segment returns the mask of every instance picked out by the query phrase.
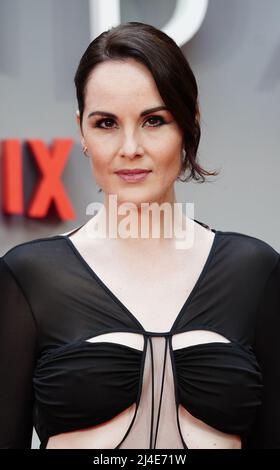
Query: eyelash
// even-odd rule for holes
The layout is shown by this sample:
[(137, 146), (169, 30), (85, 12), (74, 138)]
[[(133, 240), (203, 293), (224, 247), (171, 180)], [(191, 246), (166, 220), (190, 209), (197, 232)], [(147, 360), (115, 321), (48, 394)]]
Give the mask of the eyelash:
[[(157, 125), (153, 125), (147, 127), (159, 127), (164, 124), (166, 123), (166, 122), (163, 117), (159, 116), (150, 116), (145, 122), (149, 121), (151, 119), (157, 119), (161, 123)], [(102, 127), (101, 124), (106, 121), (113, 121), (113, 119), (109, 118), (104, 118), (97, 121), (94, 126), (95, 127), (103, 129), (113, 129), (113, 127)]]

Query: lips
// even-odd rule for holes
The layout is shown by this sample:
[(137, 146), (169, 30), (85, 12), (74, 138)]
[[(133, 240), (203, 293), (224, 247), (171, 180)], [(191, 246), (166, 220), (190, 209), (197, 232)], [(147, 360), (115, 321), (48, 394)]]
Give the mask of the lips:
[(115, 172), (118, 174), (130, 175), (137, 174), (147, 173), (151, 171), (152, 170), (140, 169), (134, 169), (132, 170), (120, 170)]
[(139, 169), (135, 169), (131, 170), (120, 170), (116, 173), (119, 178), (123, 181), (127, 183), (135, 183), (145, 181), (148, 176), (151, 172), (151, 170)]

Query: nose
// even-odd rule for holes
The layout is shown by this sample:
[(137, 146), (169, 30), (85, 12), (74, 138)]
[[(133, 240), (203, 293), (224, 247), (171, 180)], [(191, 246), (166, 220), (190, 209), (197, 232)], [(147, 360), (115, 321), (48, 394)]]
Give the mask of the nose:
[(119, 153), (121, 157), (124, 157), (132, 159), (138, 156), (142, 156), (144, 153), (142, 147), (139, 143), (138, 139), (136, 139), (134, 135), (131, 134), (126, 136), (125, 137)]

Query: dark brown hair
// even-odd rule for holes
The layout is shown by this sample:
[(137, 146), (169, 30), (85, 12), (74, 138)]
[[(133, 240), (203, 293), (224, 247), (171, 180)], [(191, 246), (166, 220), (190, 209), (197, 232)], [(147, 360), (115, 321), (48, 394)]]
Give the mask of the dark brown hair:
[[(163, 32), (151, 25), (138, 22), (126, 22), (103, 32), (90, 43), (80, 60), (74, 79), (80, 116), (80, 123), (82, 127), (86, 87), (90, 74), (97, 64), (110, 60), (124, 60), (128, 58), (132, 58), (144, 64), (151, 72), (163, 101), (172, 114), (175, 120), (183, 132), (184, 138), (185, 157), (182, 162), (179, 180), (185, 182), (193, 179), (199, 182), (205, 182), (205, 176), (213, 176), (219, 174), (215, 171), (209, 172), (201, 167), (197, 161), (197, 151), (201, 135), (200, 124), (200, 117), (198, 101), (198, 90), (196, 80), (188, 62), (180, 48), (173, 39)], [(187, 169), (191, 172), (182, 179), (181, 176)]]

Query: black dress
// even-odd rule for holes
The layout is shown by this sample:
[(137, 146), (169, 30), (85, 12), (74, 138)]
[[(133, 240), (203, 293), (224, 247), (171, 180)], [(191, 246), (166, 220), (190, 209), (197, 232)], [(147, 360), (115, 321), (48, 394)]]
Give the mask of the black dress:
[[(8, 250), (0, 259), (0, 367), (1, 377), (0, 398), (1, 408), (0, 431), (0, 448), (30, 448), (33, 424), (41, 442), (40, 448), (45, 448), (50, 436), (93, 426), (111, 419), (134, 404), (135, 410), (129, 425), (119, 427), (107, 447), (118, 448), (188, 448), (188, 436), (184, 434), (179, 409), (185, 409), (194, 417), (222, 432), (240, 436), (243, 448), (280, 448), (280, 274), (279, 253), (263, 240), (244, 234), (211, 229), (215, 235), (209, 255), (196, 283), (177, 316), (170, 330), (165, 332), (146, 331), (139, 321), (105, 284), (87, 263), (67, 235), (57, 235), (24, 242)], [(216, 341), (173, 348), (172, 339), (175, 335), (194, 330), (203, 330), (218, 335)], [(142, 349), (131, 345), (139, 334), (143, 342)], [(119, 340), (119, 333), (127, 333), (128, 341)], [(161, 312), (150, 312), (159, 316)]]

